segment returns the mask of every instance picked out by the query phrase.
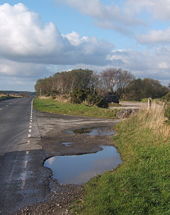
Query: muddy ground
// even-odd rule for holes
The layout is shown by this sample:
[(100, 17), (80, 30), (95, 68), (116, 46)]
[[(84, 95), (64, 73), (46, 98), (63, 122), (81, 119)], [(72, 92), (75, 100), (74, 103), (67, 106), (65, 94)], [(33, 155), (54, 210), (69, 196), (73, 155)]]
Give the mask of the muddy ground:
[[(34, 112), (34, 116), (36, 121), (39, 132), (40, 138), (36, 144), (40, 145), (42, 149), (43, 157), (41, 169), (43, 165), (43, 163), (46, 159), (52, 156), (61, 155), (73, 155), (89, 153), (93, 153), (101, 150), (101, 145), (112, 145), (112, 136), (89, 136), (86, 134), (71, 133), (70, 131), (77, 129), (84, 128), (89, 128), (107, 127), (111, 129), (113, 128), (115, 124), (119, 122), (118, 120), (100, 119), (85, 117), (70, 116), (53, 114), (46, 113)], [(72, 202), (77, 199), (80, 198), (83, 193), (83, 186), (77, 185), (62, 185), (52, 178), (52, 173), (50, 169), (44, 168), (46, 175), (48, 183), (48, 188), (49, 192), (43, 202), (25, 208), (14, 214), (21, 215), (62, 215), (71, 214), (69, 207)], [(62, 144), (64, 142), (72, 142), (74, 143), (70, 148)]]

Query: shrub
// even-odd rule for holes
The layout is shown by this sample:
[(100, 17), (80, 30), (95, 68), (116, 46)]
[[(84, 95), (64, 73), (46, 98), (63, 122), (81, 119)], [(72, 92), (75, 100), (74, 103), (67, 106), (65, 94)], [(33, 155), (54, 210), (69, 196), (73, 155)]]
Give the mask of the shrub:
[(82, 89), (75, 89), (71, 94), (71, 101), (72, 103), (81, 104), (84, 100), (85, 102), (85, 100), (87, 97), (87, 91)]
[(97, 94), (95, 91), (93, 94), (89, 94), (87, 97), (86, 102), (87, 100), (88, 105), (95, 105), (99, 107), (106, 108), (108, 108), (108, 102), (105, 98), (105, 97), (102, 96)]
[(94, 105), (98, 104), (101, 100), (102, 99), (101, 96), (100, 96), (95, 92), (92, 93), (87, 96), (87, 97), (86, 101), (88, 105)]
[(108, 106), (109, 103), (104, 99), (106, 98), (101, 98), (101, 100), (95, 105), (102, 108), (108, 108), (109, 104)]
[(163, 98), (164, 101), (169, 102), (170, 102), (170, 92), (168, 92)]
[(131, 100), (141, 101), (143, 98), (147, 98), (151, 97), (152, 99), (159, 98), (160, 98), (166, 95), (168, 92), (169, 91), (168, 88), (162, 85), (161, 84), (159, 81), (151, 79), (147, 79), (148, 78), (144, 79), (138, 79), (134, 80), (129, 84), (125, 90), (125, 92), (124, 99)]

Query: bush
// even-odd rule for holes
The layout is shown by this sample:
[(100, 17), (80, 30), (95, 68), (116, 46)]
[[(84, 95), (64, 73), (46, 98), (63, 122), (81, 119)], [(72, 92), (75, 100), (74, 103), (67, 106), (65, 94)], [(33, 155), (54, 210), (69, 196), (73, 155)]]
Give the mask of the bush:
[(100, 96), (95, 92), (91, 93), (87, 96), (87, 97), (86, 101), (88, 105), (94, 105), (98, 104), (101, 100), (102, 99), (101, 96)]
[(168, 92), (169, 91), (168, 88), (162, 85), (161, 84), (159, 81), (151, 79), (137, 79), (135, 80), (134, 80), (126, 87), (125, 92), (124, 99), (131, 100), (141, 101), (142, 99), (151, 97), (153, 99), (160, 98), (166, 95)]
[(102, 108), (108, 108), (109, 104), (108, 106), (109, 103), (104, 99), (106, 98), (103, 98), (95, 105)]
[(93, 94), (89, 94), (86, 100), (89, 106), (90, 105), (95, 105), (102, 108), (108, 108), (108, 102), (105, 98), (105, 97), (98, 95), (95, 91)]
[(80, 104), (84, 101), (86, 100), (87, 96), (87, 90), (79, 89), (75, 89), (71, 94), (71, 102), (76, 104)]

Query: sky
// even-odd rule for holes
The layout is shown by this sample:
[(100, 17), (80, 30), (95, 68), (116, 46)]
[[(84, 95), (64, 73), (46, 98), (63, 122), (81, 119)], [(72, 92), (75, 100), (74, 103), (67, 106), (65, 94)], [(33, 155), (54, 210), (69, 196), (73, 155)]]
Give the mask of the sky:
[(37, 79), (48, 77), (58, 72), (78, 68), (92, 69), (98, 72), (110, 67), (121, 68), (130, 72), (138, 78), (151, 78), (160, 80), (162, 84), (166, 85), (170, 83), (170, 0), (144, 0), (140, 1), (134, 0), (35, 0), (25, 0), (21, 1), (15, 0), (8, 1), (0, 0), (0, 90), (26, 90), (33, 91)]

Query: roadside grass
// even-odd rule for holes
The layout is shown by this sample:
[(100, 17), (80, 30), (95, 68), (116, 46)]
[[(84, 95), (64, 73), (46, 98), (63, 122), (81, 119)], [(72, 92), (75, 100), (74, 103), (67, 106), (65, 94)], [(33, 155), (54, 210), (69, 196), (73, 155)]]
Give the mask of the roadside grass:
[(88, 215), (90, 214), (95, 215), (170, 215), (170, 137), (170, 125), (165, 124), (164, 109), (159, 106), (154, 106), (150, 111), (145, 110), (141, 111), (129, 119), (121, 122), (116, 128), (118, 134), (113, 137), (114, 144), (118, 149), (121, 154), (123, 161), (123, 163), (117, 170), (108, 172), (91, 180), (85, 186), (84, 196), (74, 205), (72, 207), (73, 214)]
[(34, 106), (36, 110), (44, 112), (48, 112), (53, 113), (70, 115), (85, 116), (101, 118), (116, 118), (116, 116), (117, 110), (113, 110), (96, 107), (94, 106), (90, 107), (84, 104), (75, 104), (58, 102), (58, 101), (51, 99), (41, 99), (37, 98), (35, 99), (34, 100)]

